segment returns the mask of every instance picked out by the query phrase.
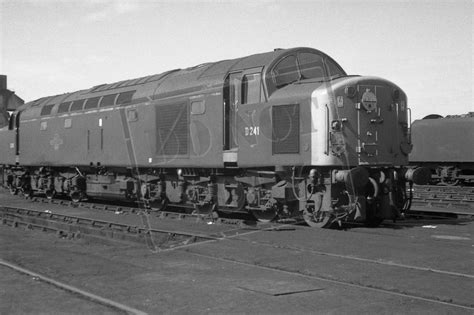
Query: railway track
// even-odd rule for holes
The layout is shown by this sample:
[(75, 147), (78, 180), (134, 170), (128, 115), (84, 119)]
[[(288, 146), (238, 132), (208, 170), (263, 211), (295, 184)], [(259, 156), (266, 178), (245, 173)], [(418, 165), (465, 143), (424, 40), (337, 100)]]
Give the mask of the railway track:
[[(395, 296), (428, 302), (437, 304), (450, 306), (461, 310), (474, 311), (474, 304), (470, 304), (454, 301), (451, 299), (442, 299), (438, 297), (427, 294), (418, 294), (410, 291), (379, 284), (375, 285), (354, 280), (345, 279), (341, 277), (333, 277), (319, 274), (307, 271), (292, 270), (291, 268), (283, 268), (279, 266), (272, 266), (272, 264), (260, 263), (258, 264), (245, 261), (233, 257), (231, 258), (216, 257), (215, 255), (192, 252), (187, 252), (196, 256), (253, 268), (271, 271), (292, 276), (322, 281), (344, 287), (350, 287)], [(474, 276), (469, 274), (455, 273), (439, 270), (435, 270), (414, 266), (398, 264), (369, 259), (362, 259), (355, 257), (344, 255), (335, 255), (325, 252), (310, 251), (298, 248), (299, 253), (305, 252), (314, 254), (322, 257), (327, 256), (340, 260), (357, 261), (368, 266), (375, 265), (380, 265), (384, 268), (398, 268), (403, 270), (427, 273), (435, 273), (441, 276), (448, 276), (452, 278), (459, 278), (472, 279)], [(290, 292), (286, 294), (300, 293), (298, 292)]]
[[(194, 235), (174, 230), (156, 230), (151, 228), (148, 218), (156, 218), (166, 220), (176, 220), (207, 225), (211, 224), (229, 226), (229, 230), (210, 237), (211, 240), (233, 236), (240, 231), (274, 229), (287, 229), (293, 225), (304, 225), (304, 218), (286, 219), (270, 222), (259, 222), (252, 219), (250, 215), (237, 217), (224, 214), (217, 216), (215, 214), (205, 215), (185, 212), (181, 209), (169, 209), (174, 211), (151, 211), (140, 204), (118, 203), (110, 204), (103, 201), (83, 202), (76, 203), (65, 199), (49, 199), (41, 196), (27, 197), (30, 202), (45, 204), (62, 205), (68, 207), (86, 209), (105, 214), (126, 215), (132, 215), (141, 217), (141, 223), (133, 225), (110, 222), (108, 218), (104, 220), (99, 220), (62, 214), (44, 212), (19, 208), (3, 207), (7, 212), (0, 207), (0, 211), (4, 224), (23, 227), (30, 229), (38, 229), (48, 232), (55, 232), (59, 237), (70, 238), (82, 238), (107, 239), (145, 244), (152, 250), (159, 251), (191, 243), (196, 243), (207, 240), (207, 231), (199, 235)], [(438, 221), (442, 219), (457, 220), (458, 215), (474, 216), (474, 187), (415, 186), (411, 210), (405, 213), (404, 219), (397, 224), (410, 224), (414, 218), (413, 224), (420, 224), (420, 219), (424, 222)], [(346, 228), (361, 225), (354, 223), (350, 224), (342, 222), (339, 228)]]
[[(204, 242), (211, 242), (228, 238), (245, 233), (263, 230), (270, 230), (289, 229), (295, 221), (286, 222), (258, 223), (254, 222), (249, 225), (245, 220), (220, 218), (171, 212), (157, 212), (154, 217), (163, 220), (170, 220), (191, 221), (191, 223), (222, 226), (217, 232), (202, 233), (182, 231), (174, 225), (171, 229), (157, 229), (152, 227), (150, 221), (150, 214), (140, 209), (108, 205), (99, 205), (91, 203), (76, 204), (62, 201), (56, 201), (60, 204), (112, 212), (119, 214), (128, 213), (139, 217), (140, 221), (126, 219), (121, 222), (112, 221), (112, 218), (105, 219), (97, 219), (93, 214), (86, 217), (54, 212), (50, 210), (35, 210), (16, 207), (0, 206), (0, 219), (3, 224), (12, 227), (54, 233), (59, 237), (70, 239), (84, 239), (96, 241), (108, 240), (132, 243), (146, 244), (150, 250), (157, 252)], [(42, 201), (46, 199), (37, 199)]]
[[(85, 303), (91, 304), (91, 302), (114, 310), (114, 313), (118, 313), (140, 315), (146, 315), (147, 313), (129, 306), (84, 290), (49, 277), (43, 275), (10, 262), (0, 259), (0, 266), (7, 268), (27, 277), (30, 279), (32, 278), (36, 281), (40, 281), (51, 287), (60, 289), (61, 290), (67, 292), (75, 297), (79, 297), (83, 299)], [(90, 305), (86, 308), (90, 310)], [(44, 290), (48, 290), (47, 286)], [(104, 311), (104, 308), (99, 310)]]
[(423, 186), (415, 186), (413, 189), (413, 200), (411, 209), (417, 211), (436, 212), (457, 214), (464, 215), (474, 215), (474, 187), (444, 186), (427, 185)]
[[(222, 257), (199, 250), (200, 246), (191, 251), (189, 246), (198, 245), (225, 239), (249, 242), (249, 246), (265, 247), (270, 249), (275, 248), (275, 243), (251, 238), (246, 238), (252, 234), (262, 232), (263, 228), (246, 231), (239, 229), (230, 229), (227, 233), (216, 236), (185, 232), (169, 231), (161, 229), (141, 228), (134, 226), (111, 222), (68, 215), (56, 214), (47, 212), (9, 207), (0, 207), (0, 213), (3, 224), (30, 229), (38, 229), (48, 232), (56, 233), (59, 237), (74, 238), (109, 238), (122, 241), (144, 243), (158, 252), (162, 252), (185, 249), (187, 253), (198, 256), (229, 263), (291, 275), (308, 279), (318, 280), (338, 285), (362, 289), (397, 296), (450, 306), (466, 310), (473, 310), (473, 304), (468, 304), (419, 293), (383, 285), (376, 285), (372, 283), (361, 282), (356, 279), (348, 279), (320, 274), (319, 272), (314, 272), (294, 270), (285, 266), (275, 266), (270, 262), (266, 263), (261, 261), (257, 264), (235, 256)], [(373, 268), (393, 268), (413, 273), (434, 273), (441, 277), (452, 279), (464, 279), (471, 282), (474, 275), (457, 272), (398, 263), (376, 259), (364, 258), (346, 254), (340, 254), (308, 248), (303, 245), (279, 244), (277, 249), (287, 251), (289, 255), (298, 255), (302, 257), (313, 257), (317, 260), (345, 261), (351, 265), (369, 265)], [(110, 206), (109, 211), (115, 210)], [(278, 225), (272, 225), (275, 229)], [(283, 224), (278, 227), (283, 228)]]
[(53, 213), (50, 211), (40, 211), (27, 209), (8, 207), (0, 207), (0, 216), (3, 224), (12, 227), (21, 227), (32, 230), (40, 230), (45, 232), (54, 233), (59, 237), (72, 239), (77, 238), (98, 240), (111, 239), (117, 241), (129, 242), (145, 244), (149, 247), (158, 251), (186, 244), (208, 241), (214, 241), (219, 237), (193, 233), (150, 228), (145, 222), (142, 227), (115, 222), (82, 217)]
[[(147, 214), (143, 209), (118, 206), (93, 204), (89, 203), (73, 204), (56, 200), (55, 202), (80, 207), (86, 207), (105, 211), (131, 213), (144, 219), (143, 227), (136, 229), (136, 226), (59, 214), (8, 207), (0, 207), (2, 220), (5, 224), (35, 229), (41, 229), (55, 233), (61, 237), (78, 237), (107, 238), (144, 243), (164, 255), (166, 251), (183, 250), (188, 254), (213, 260), (281, 274), (309, 280), (317, 280), (343, 287), (355, 288), (391, 296), (395, 296), (453, 307), (458, 310), (469, 311), (474, 310), (474, 305), (463, 300), (451, 300), (450, 296), (446, 297), (442, 295), (411, 289), (409, 285), (399, 287), (386, 283), (369, 281), (363, 276), (348, 277), (343, 275), (328, 273), (318, 269), (303, 269), (272, 259), (267, 259), (263, 256), (257, 261), (240, 256), (235, 249), (235, 242), (227, 242), (234, 239), (239, 243), (245, 242), (255, 252), (263, 252), (275, 248), (286, 253), (278, 256), (302, 258), (312, 257), (311, 260), (328, 266), (340, 264), (349, 265), (356, 271), (367, 272), (368, 267), (373, 272), (385, 273), (394, 271), (408, 278), (421, 274), (425, 277), (433, 273), (443, 280), (468, 282), (474, 279), (472, 274), (428, 267), (424, 266), (374, 258), (322, 250), (301, 245), (268, 242), (262, 239), (248, 238), (252, 234), (261, 232), (269, 228), (282, 229), (286, 226), (279, 224), (260, 224), (249, 231), (238, 227), (227, 228), (225, 233), (213, 236), (195, 233), (171, 231), (162, 229), (151, 229), (146, 222)], [(210, 222), (193, 215), (176, 213), (157, 213), (156, 216), (166, 219), (193, 220), (206, 224)], [(228, 240), (219, 244), (229, 249), (225, 255), (217, 254), (214, 249), (204, 244), (219, 240)], [(93, 232), (83, 231), (78, 228), (88, 227)], [(252, 286), (242, 286), (242, 290), (251, 290)], [(46, 226), (40, 223), (42, 219), (49, 221)], [(296, 294), (300, 291), (286, 292), (283, 294)], [(35, 201), (43, 203), (42, 198)], [(192, 245), (205, 245), (196, 247)], [(21, 221), (21, 217), (27, 218)]]
[(64, 199), (50, 199), (40, 196), (35, 196), (31, 198), (25, 197), (33, 202), (48, 204), (64, 205), (70, 207), (78, 207), (86, 209), (115, 213), (116, 214), (148, 214), (163, 219), (171, 219), (196, 222), (206, 224), (219, 224), (234, 226), (243, 226), (247, 227), (252, 226), (262, 229), (270, 228), (275, 225), (302, 224), (305, 222), (303, 218), (282, 218), (271, 222), (263, 220), (257, 221), (253, 216), (242, 214), (211, 213), (207, 215), (199, 214), (190, 211), (186, 208), (181, 208), (173, 206), (168, 208), (171, 211), (156, 211), (146, 208), (143, 204), (137, 203), (133, 205), (123, 203), (111, 204), (104, 201), (95, 201), (90, 202), (84, 201), (78, 203)]

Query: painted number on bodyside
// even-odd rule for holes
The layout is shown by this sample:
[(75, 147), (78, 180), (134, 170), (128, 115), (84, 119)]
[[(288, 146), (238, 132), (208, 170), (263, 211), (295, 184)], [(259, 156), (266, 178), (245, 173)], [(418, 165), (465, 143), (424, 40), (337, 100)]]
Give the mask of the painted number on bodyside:
[(245, 136), (258, 136), (260, 134), (260, 130), (259, 126), (251, 126), (249, 127), (245, 127)]

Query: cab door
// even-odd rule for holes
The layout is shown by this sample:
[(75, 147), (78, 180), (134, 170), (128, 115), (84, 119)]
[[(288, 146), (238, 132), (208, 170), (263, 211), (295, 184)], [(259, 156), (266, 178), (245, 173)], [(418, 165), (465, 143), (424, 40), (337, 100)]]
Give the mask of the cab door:
[(228, 75), (225, 81), (224, 88), (224, 151), (234, 151), (238, 148), (237, 125), (238, 109), (241, 102), (241, 84), (242, 72), (236, 72)]
[(18, 129), (16, 123), (16, 115), (20, 113), (12, 113), (10, 117), (9, 116), (9, 121), (8, 128), (2, 128), (0, 131), (0, 147), (3, 149), (0, 149), (0, 161), (2, 161), (2, 164), (9, 165), (14, 165), (16, 160), (18, 141), (17, 132), (18, 134)]
[(239, 146), (239, 135), (242, 140), (242, 135), (250, 136), (251, 135), (256, 136), (259, 131), (254, 121), (249, 121), (248, 111), (255, 113), (259, 107), (263, 96), (261, 81), (261, 75), (262, 67), (256, 67), (237, 72), (233, 72), (228, 75), (224, 84), (224, 137), (223, 141), (224, 155), (224, 164), (237, 166), (237, 162)]
[(20, 152), (20, 121), (21, 111), (18, 111), (15, 118), (15, 140), (16, 148), (15, 155), (17, 156), (17, 160), (18, 160)]
[(235, 72), (229, 74), (225, 80), (224, 85), (224, 114), (223, 153), (223, 158), (224, 166), (231, 166), (236, 167), (238, 158), (238, 125), (237, 121), (238, 115), (238, 109), (241, 102), (241, 82), (242, 72)]

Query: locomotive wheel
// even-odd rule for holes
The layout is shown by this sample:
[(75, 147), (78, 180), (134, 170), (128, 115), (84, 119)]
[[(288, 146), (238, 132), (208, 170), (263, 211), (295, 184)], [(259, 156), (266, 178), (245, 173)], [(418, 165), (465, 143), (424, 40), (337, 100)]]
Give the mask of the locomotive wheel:
[(34, 195), (34, 191), (30, 188), (24, 188), (22, 191), (23, 194), (25, 198), (32, 198)]
[(313, 212), (310, 212), (306, 210), (304, 210), (303, 215), (303, 217), (305, 221), (310, 227), (325, 228), (329, 227), (333, 222), (332, 221), (333, 216), (330, 212), (326, 211), (321, 211), (321, 210)]
[(45, 193), (47, 199), (50, 200), (54, 199), (55, 195), (56, 195), (56, 191), (54, 190), (47, 190)]
[(167, 208), (168, 202), (169, 202), (167, 198), (162, 198), (164, 199), (158, 199), (151, 201), (148, 202), (148, 204), (151, 210), (154, 211), (163, 211)]
[(378, 227), (384, 220), (383, 218), (373, 217), (371, 218), (367, 218), (366, 223), (365, 221), (366, 226), (376, 228), (374, 227)]
[(79, 191), (75, 191), (70, 194), (70, 195), (72, 202), (77, 203), (79, 203), (83, 198), (83, 193)]
[(378, 227), (384, 220), (384, 218), (382, 218), (376, 215), (380, 212), (378, 209), (375, 204), (369, 204), (366, 208), (366, 218), (365, 222), (364, 222), (367, 227)]
[(215, 212), (217, 213), (216, 208), (216, 204), (212, 203), (207, 203), (203, 205), (195, 204), (194, 206), (197, 213), (198, 214), (203, 215), (207, 215), (212, 213)]
[(275, 209), (269, 208), (271, 209), (261, 210), (251, 210), (252, 215), (260, 222), (266, 223), (270, 222), (276, 218), (277, 217), (277, 213)]

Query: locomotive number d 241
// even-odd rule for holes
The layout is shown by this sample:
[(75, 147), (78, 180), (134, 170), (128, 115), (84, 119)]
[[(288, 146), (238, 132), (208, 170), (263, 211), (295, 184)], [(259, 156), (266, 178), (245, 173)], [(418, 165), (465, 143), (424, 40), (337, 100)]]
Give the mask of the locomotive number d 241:
[(258, 136), (260, 133), (260, 127), (258, 126), (248, 126), (250, 127), (245, 127), (245, 136)]

